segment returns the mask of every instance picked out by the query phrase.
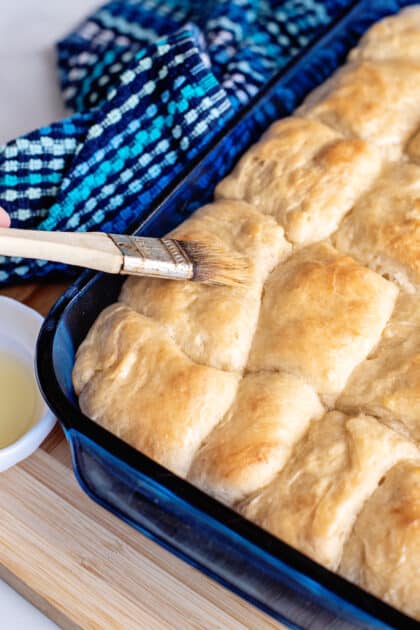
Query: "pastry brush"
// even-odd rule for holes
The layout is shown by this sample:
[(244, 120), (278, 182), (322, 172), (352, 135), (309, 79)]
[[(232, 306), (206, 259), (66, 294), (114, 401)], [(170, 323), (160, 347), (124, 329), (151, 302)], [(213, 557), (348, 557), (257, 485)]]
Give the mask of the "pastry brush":
[(225, 251), (214, 243), (206, 243), (166, 238), (154, 238), (138, 236), (118, 235), (95, 232), (82, 233), (60, 232), (0, 228), (0, 255), (40, 259), (84, 267), (114, 274), (133, 275), (182, 280), (190, 280), (217, 285), (240, 285), (246, 280), (247, 259), (237, 253)]

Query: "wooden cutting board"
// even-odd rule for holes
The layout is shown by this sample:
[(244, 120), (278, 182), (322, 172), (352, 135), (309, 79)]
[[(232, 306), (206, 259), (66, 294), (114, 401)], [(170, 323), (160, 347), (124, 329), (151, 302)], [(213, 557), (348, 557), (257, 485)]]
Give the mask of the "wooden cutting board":
[[(57, 426), (39, 450), (30, 458), (0, 476), (0, 576), (63, 628), (135, 630), (170, 629), (232, 629), (249, 628), (261, 630), (282, 627), (270, 618), (172, 555), (91, 501), (79, 487), (72, 472), (69, 450), (61, 429)], [(65, 284), (33, 284), (2, 290), (0, 294), (16, 298), (45, 314), (65, 288)]]

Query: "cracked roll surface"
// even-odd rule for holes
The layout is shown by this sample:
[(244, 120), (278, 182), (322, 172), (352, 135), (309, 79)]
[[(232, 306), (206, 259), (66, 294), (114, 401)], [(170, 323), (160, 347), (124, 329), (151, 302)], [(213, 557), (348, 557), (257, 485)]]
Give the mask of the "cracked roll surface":
[(400, 460), (418, 454), (415, 446), (371, 417), (363, 415), (352, 417), (336, 412), (331, 412), (318, 421), (314, 421), (304, 439), (299, 442), (284, 469), (267, 487), (239, 507), (242, 514), (291, 545), (332, 570), (338, 567), (344, 545), (358, 514), (366, 501), (374, 491), (385, 472)]
[(344, 551), (339, 571), (343, 576), (420, 621), (420, 460), (401, 462), (391, 470), (360, 513)]
[(340, 409), (353, 411), (361, 409), (386, 421), (392, 426), (405, 433), (420, 444), (420, 296), (400, 294), (391, 318), (385, 328), (379, 344), (368, 358), (356, 368), (337, 403)]
[(397, 282), (404, 290), (413, 293), (420, 290), (420, 167), (410, 164), (393, 165), (376, 181), (374, 186), (358, 201), (352, 211), (347, 215), (333, 239), (336, 247), (373, 269)]

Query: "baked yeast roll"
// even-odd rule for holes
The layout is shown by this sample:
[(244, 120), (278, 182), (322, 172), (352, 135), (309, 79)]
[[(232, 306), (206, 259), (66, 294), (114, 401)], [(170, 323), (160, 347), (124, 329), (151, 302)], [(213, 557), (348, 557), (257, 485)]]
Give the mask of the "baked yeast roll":
[(343, 576), (420, 621), (420, 460), (401, 462), (388, 473), (384, 481), (365, 505), (356, 522), (349, 540), (345, 547), (339, 571)]
[(353, 411), (361, 409), (382, 419), (398, 430), (403, 432), (420, 444), (420, 296), (401, 294), (396, 304), (395, 310), (384, 331), (380, 342), (368, 358), (355, 369), (344, 391), (337, 402), (339, 408), (346, 411)]
[(398, 291), (395, 285), (348, 257), (341, 254), (327, 243), (318, 243), (302, 249), (273, 271), (266, 283), (259, 320), (248, 364), (249, 371), (274, 370), (285, 371), (296, 374), (314, 387), (328, 405), (332, 405), (355, 367), (368, 355), (378, 342), (382, 331), (392, 312)]
[(95, 421), (140, 451), (181, 476), (185, 476), (196, 451), (201, 442), (225, 414), (234, 399), (239, 377), (234, 374), (195, 364), (181, 351), (161, 325), (120, 304), (115, 304), (104, 310), (96, 321), (77, 353), (73, 374), (73, 381), (82, 411)]
[(420, 6), (409, 7), (395, 15), (383, 19), (372, 26), (362, 38), (358, 45), (349, 55), (349, 60), (372, 59), (395, 59), (410, 60), (420, 64)]
[(259, 142), (252, 147), (241, 159), (231, 174), (218, 185), (215, 193), (218, 198), (247, 200), (264, 213), (273, 215), (284, 228), (287, 238), (293, 242), (302, 245), (326, 238), (337, 228), (341, 219), (350, 209), (361, 193), (365, 191), (379, 172), (381, 158), (378, 150), (359, 139), (347, 139), (318, 121), (290, 117), (273, 124)]
[(259, 312), (262, 287), (267, 275), (275, 265), (289, 255), (292, 247), (285, 241), (282, 228), (278, 226), (273, 218), (263, 215), (246, 203), (231, 201), (207, 205), (200, 209), (170, 234), (173, 238), (198, 241), (215, 245), (229, 256), (230, 252), (246, 257), (249, 268), (249, 279), (242, 287), (211, 286), (185, 281), (171, 281), (149, 278), (128, 278), (123, 287), (120, 300), (139, 312), (163, 324), (169, 334), (186, 354), (195, 362), (221, 369), (240, 371), (245, 367)]
[(418, 455), (415, 446), (371, 417), (362, 415), (350, 418), (338, 412), (329, 412), (323, 419), (313, 422), (303, 441), (298, 442), (290, 459), (280, 474), (263, 490), (240, 506), (240, 510), (245, 516), (273, 534), (329, 568), (336, 569), (340, 561), (343, 548), (358, 514), (366, 501), (375, 490), (384, 474), (399, 460)]
[(378, 146), (387, 158), (396, 159), (401, 155), (402, 146), (420, 123), (420, 63), (396, 60), (364, 61), (354, 64), (348, 64), (334, 74), (332, 78), (311, 93), (302, 106), (297, 110), (297, 114), (319, 120), (347, 136), (361, 138)]
[(262, 372), (245, 376), (239, 386), (235, 402), (223, 420), (209, 435), (196, 455), (188, 476), (191, 481), (226, 504), (232, 504), (265, 485), (280, 471), (290, 455), (293, 446), (306, 430), (311, 420), (322, 416), (323, 408), (314, 390), (300, 379), (290, 374)]
[(420, 167), (413, 164), (403, 163), (399, 165), (394, 164), (384, 172), (367, 194), (363, 196), (344, 220), (333, 238), (335, 244), (338, 249), (353, 256), (359, 261), (396, 282), (405, 290), (412, 293), (420, 291)]

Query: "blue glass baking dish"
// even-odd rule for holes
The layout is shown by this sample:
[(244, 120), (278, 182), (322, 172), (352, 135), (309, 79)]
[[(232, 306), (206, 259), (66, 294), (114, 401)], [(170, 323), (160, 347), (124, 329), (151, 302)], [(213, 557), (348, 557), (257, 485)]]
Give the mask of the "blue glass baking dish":
[[(46, 319), (38, 339), (37, 358), (38, 379), (46, 401), (62, 423), (71, 448), (75, 473), (82, 487), (96, 501), (160, 544), (289, 626), (305, 628), (408, 628), (417, 626), (413, 620), (319, 565), (166, 470), (91, 421), (81, 413), (71, 384), (71, 373), (76, 349), (103, 308), (117, 299), (122, 278), (86, 271), (61, 297)], [(322, 35), (275, 77), (261, 94), (230, 125), (191, 167), (189, 174), (175, 183), (135, 232), (153, 236), (161, 236), (182, 221), (199, 206), (211, 199), (215, 184), (228, 173), (241, 154), (254, 142), (272, 121), (290, 113), (311, 89), (325, 80), (344, 59), (348, 51), (372, 23), (410, 3), (391, 0), (362, 1), (351, 4)]]

